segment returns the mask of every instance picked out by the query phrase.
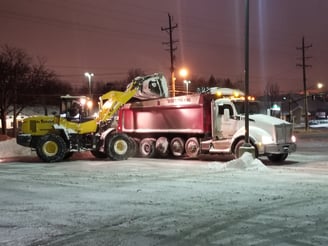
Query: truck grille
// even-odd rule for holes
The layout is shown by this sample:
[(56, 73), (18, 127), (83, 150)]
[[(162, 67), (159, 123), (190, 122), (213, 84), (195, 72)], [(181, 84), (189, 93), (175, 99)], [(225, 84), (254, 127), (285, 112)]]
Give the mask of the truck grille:
[(278, 144), (280, 144), (289, 143), (291, 139), (292, 131), (292, 125), (290, 124), (280, 124), (275, 126), (276, 136), (276, 140)]

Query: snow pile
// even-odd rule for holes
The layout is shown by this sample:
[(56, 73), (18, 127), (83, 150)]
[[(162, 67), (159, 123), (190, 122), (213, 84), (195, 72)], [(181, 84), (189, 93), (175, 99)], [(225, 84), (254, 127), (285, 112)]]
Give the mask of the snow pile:
[(21, 146), (16, 143), (16, 139), (14, 137), (13, 139), (2, 141), (0, 141), (0, 157), (3, 158), (11, 157), (24, 156), (35, 156), (35, 152), (32, 152), (30, 148)]
[(254, 171), (254, 170), (259, 171), (265, 171), (270, 170), (258, 159), (254, 159), (251, 153), (245, 152), (240, 158), (232, 160), (228, 162), (223, 163), (221, 162), (216, 162), (210, 163), (208, 164), (209, 168), (212, 168), (219, 171), (239, 170)]

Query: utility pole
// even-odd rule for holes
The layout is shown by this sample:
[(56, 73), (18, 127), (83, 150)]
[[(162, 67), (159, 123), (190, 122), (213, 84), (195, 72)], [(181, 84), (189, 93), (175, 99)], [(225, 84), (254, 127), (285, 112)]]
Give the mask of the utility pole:
[(303, 83), (304, 95), (304, 99), (305, 121), (305, 130), (307, 131), (309, 126), (308, 119), (308, 108), (307, 91), (307, 87), (306, 68), (309, 67), (313, 67), (310, 65), (306, 64), (306, 59), (312, 58), (310, 57), (306, 57), (305, 54), (305, 50), (313, 46), (311, 45), (313, 44), (307, 45), (305, 45), (305, 40), (303, 35), (302, 40), (302, 47), (298, 47), (295, 49), (303, 51), (302, 52), (302, 64), (298, 64), (296, 65), (302, 67), (303, 73)]
[(162, 32), (163, 31), (166, 31), (169, 35), (169, 42), (163, 42), (164, 45), (169, 45), (169, 47), (168, 51), (170, 51), (170, 56), (171, 64), (170, 68), (171, 76), (172, 94), (174, 98), (175, 95), (175, 79), (174, 70), (175, 72), (174, 63), (174, 52), (177, 48), (172, 45), (178, 41), (174, 41), (172, 37), (173, 30), (179, 26), (176, 23), (173, 27), (172, 24), (172, 18), (170, 14), (168, 14), (169, 22), (169, 27), (164, 27), (166, 28), (161, 27)]
[(249, 0), (245, 0), (245, 143), (246, 145), (250, 144), (249, 137), (249, 103), (248, 99), (249, 95)]
[(238, 158), (242, 156), (245, 152), (251, 153), (254, 159), (256, 154), (255, 152), (255, 148), (251, 143), (249, 137), (249, 0), (245, 0), (245, 72), (245, 124), (245, 136), (244, 143), (239, 149), (239, 153), (235, 153)]

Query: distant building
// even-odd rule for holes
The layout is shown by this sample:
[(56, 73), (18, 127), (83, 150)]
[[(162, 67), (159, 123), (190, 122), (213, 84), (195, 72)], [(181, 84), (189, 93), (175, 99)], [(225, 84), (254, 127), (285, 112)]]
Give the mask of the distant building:
[[(259, 98), (267, 107), (268, 111), (272, 115), (286, 120), (293, 123), (300, 124), (305, 122), (304, 118), (305, 114), (305, 98), (303, 94), (285, 94), (277, 96), (271, 102), (270, 97), (266, 96)], [(307, 114), (309, 120), (320, 119), (328, 119), (328, 93), (316, 93), (310, 94), (307, 97), (308, 110)]]

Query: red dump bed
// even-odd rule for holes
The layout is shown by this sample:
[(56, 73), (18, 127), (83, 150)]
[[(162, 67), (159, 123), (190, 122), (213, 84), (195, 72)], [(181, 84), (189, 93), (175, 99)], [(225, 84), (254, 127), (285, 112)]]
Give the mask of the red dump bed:
[(191, 133), (203, 134), (211, 132), (211, 125), (210, 100), (206, 99), (203, 95), (191, 95), (166, 98), (130, 103), (127, 104), (122, 107), (119, 112), (118, 129), (120, 132), (131, 133), (182, 133), (186, 134)]

